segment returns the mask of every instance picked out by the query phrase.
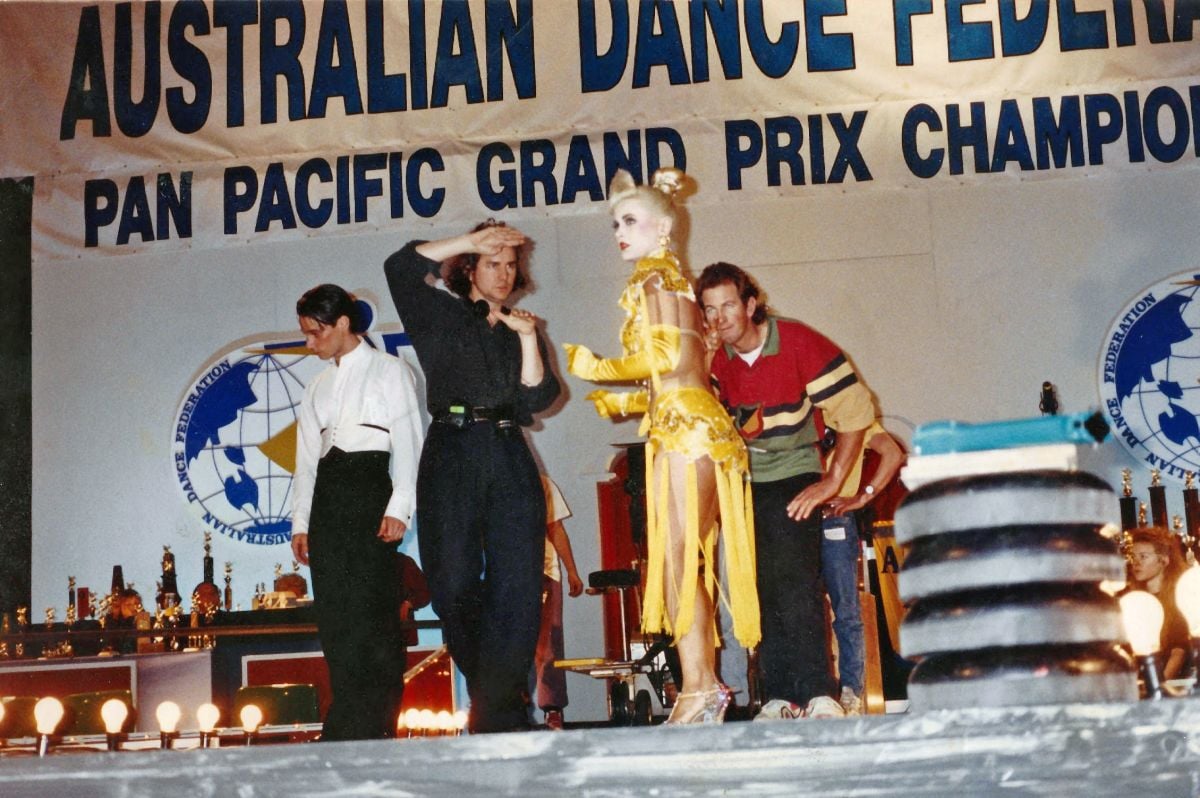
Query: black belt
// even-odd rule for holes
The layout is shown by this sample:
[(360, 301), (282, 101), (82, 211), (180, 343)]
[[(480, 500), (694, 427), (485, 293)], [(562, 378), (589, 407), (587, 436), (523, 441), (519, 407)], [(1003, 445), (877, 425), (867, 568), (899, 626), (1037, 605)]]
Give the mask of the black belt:
[(499, 430), (515, 429), (519, 426), (512, 409), (507, 407), (488, 408), (484, 407), (467, 407), (463, 405), (452, 405), (446, 409), (433, 413), (434, 422), (462, 429), (467, 428), (477, 423), (491, 423)]

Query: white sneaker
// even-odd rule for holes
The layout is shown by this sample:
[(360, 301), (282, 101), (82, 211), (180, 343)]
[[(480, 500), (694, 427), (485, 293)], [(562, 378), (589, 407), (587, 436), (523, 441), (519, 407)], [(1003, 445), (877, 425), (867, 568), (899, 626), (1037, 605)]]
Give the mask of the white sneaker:
[(830, 696), (815, 696), (809, 703), (802, 717), (813, 719), (838, 718), (844, 717), (846, 713), (841, 704)]
[(839, 702), (843, 709), (846, 716), (857, 716), (862, 714), (862, 708), (863, 704), (862, 697), (849, 687), (843, 687), (840, 695)]
[(757, 721), (780, 720), (792, 720), (804, 717), (804, 711), (799, 705), (783, 699), (772, 699), (765, 704), (753, 720)]

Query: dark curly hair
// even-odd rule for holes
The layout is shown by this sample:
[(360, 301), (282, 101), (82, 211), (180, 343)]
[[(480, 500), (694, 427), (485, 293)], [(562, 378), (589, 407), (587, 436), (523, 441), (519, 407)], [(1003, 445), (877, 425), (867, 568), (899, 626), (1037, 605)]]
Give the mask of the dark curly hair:
[[(471, 289), (471, 278), (479, 259), (479, 253), (467, 253), (455, 257), (450, 261), (444, 280), (447, 287), (454, 293), (463, 298), (469, 298)], [(528, 286), (528, 281), (521, 263), (523, 247), (516, 247), (515, 252), (517, 259), (517, 271), (513, 287), (514, 292)], [(474, 233), (492, 227), (502, 227), (507, 225), (503, 222), (490, 218), (475, 226), (470, 232)]]
[(741, 301), (744, 305), (753, 297), (757, 303), (756, 308), (751, 317), (751, 322), (756, 325), (761, 324), (766, 320), (768, 313), (767, 304), (760, 299), (760, 290), (750, 275), (736, 265), (724, 262), (719, 262), (706, 266), (697, 281), (695, 292), (699, 297), (708, 289), (727, 283), (735, 287)]
[(361, 333), (365, 330), (358, 306), (353, 296), (340, 286), (333, 284), (321, 284), (305, 292), (296, 303), (297, 317), (310, 318), (323, 325), (331, 326), (336, 324), (339, 317), (344, 316), (348, 318), (351, 332)]

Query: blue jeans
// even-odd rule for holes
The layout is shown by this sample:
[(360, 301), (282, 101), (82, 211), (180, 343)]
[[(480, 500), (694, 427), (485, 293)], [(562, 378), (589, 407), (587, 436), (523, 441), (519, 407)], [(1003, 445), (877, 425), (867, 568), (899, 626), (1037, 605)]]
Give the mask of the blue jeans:
[(856, 515), (850, 514), (824, 518), (822, 524), (821, 557), (822, 576), (834, 613), (833, 627), (838, 646), (838, 669), (841, 687), (848, 688), (861, 695), (864, 685), (864, 637), (858, 589), (858, 565), (860, 554), (858, 525)]

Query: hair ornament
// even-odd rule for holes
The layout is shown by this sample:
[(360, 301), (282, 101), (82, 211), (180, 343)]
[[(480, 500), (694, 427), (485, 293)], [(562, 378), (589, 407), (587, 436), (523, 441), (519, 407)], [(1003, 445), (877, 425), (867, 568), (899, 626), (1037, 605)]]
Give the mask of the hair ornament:
[(671, 167), (657, 169), (652, 177), (652, 187), (668, 197), (672, 197), (682, 188), (684, 179), (684, 174), (681, 170)]

